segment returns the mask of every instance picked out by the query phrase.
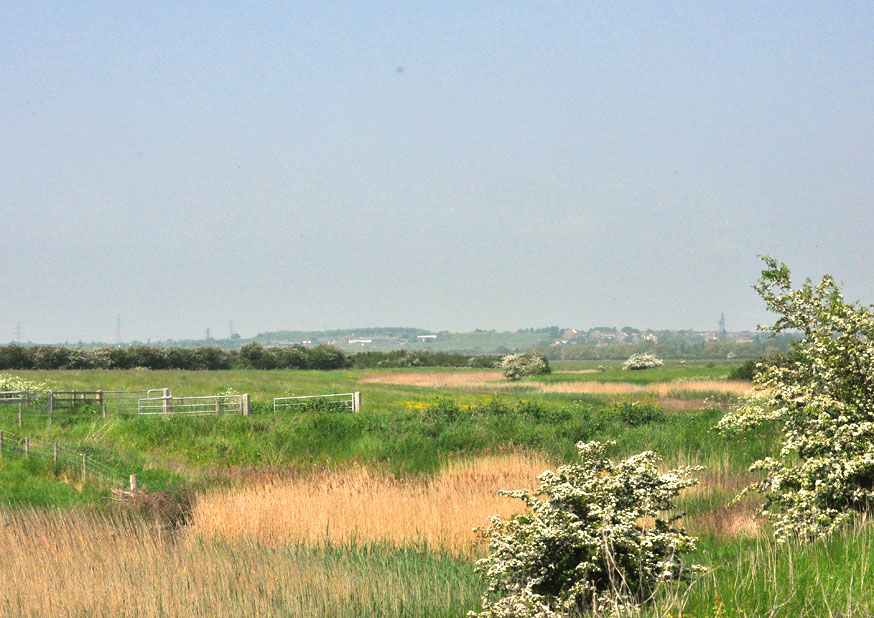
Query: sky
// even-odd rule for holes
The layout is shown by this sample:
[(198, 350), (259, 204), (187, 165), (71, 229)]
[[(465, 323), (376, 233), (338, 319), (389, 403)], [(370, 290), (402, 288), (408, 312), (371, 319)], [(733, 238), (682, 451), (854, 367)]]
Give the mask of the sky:
[(215, 337), (283, 329), (327, 329), (390, 325), (457, 331), (545, 326), (715, 329), (722, 312), (729, 331), (774, 321), (752, 289), (766, 253), (788, 264), (796, 279), (834, 274), (850, 300), (874, 303), (874, 44), (874, 3), (604, 2), (264, 2), (28, 2), (0, 2), (0, 261), (4, 283), (0, 297), (0, 341), (115, 341), (119, 322), (122, 340)]

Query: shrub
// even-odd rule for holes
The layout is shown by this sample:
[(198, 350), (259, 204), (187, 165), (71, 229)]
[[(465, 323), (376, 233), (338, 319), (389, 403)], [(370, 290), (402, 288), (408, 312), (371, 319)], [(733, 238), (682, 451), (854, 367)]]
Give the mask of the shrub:
[(467, 362), (468, 367), (473, 368), (493, 368), (497, 367), (501, 359), (497, 357), (485, 355), (474, 355), (469, 358)]
[(776, 423), (783, 433), (779, 457), (759, 460), (751, 468), (765, 471), (765, 479), (745, 490), (763, 492), (766, 500), (760, 511), (771, 519), (778, 540), (783, 541), (795, 536), (816, 537), (827, 535), (850, 517), (850, 512), (870, 509), (874, 503), (874, 331), (874, 308), (846, 302), (833, 278), (827, 274), (817, 286), (808, 279), (799, 289), (792, 289), (789, 269), (772, 258), (764, 257), (766, 266), (755, 288), (770, 310), (780, 315), (774, 326), (767, 328), (775, 334), (788, 329), (800, 330), (803, 337), (793, 345), (793, 354), (761, 362), (754, 380), (768, 395), (749, 399), (742, 406), (726, 415), (717, 426), (721, 429), (742, 430), (766, 423)]
[(547, 359), (542, 355), (535, 353), (529, 354), (512, 354), (504, 356), (500, 362), (500, 368), (503, 375), (510, 380), (517, 380), (524, 376), (546, 374), (551, 372)]
[(625, 424), (632, 427), (643, 425), (656, 422), (663, 422), (667, 420), (667, 416), (664, 410), (651, 400), (647, 399), (641, 400), (637, 400), (628, 398), (618, 400), (611, 403), (608, 411), (616, 416)]
[(23, 391), (41, 393), (50, 389), (49, 385), (45, 383), (16, 376), (9, 374), (0, 374), (0, 392), (5, 391)]
[(752, 359), (744, 362), (739, 366), (731, 370), (728, 375), (728, 379), (733, 380), (746, 380), (750, 381), (754, 379), (756, 366), (759, 361), (754, 359)]
[(659, 367), (663, 365), (663, 362), (652, 354), (646, 353), (637, 353), (639, 354), (634, 354), (626, 360), (623, 366), (623, 370), (642, 370)]
[(684, 468), (658, 474), (659, 457), (654, 452), (644, 452), (614, 464), (604, 454), (610, 443), (577, 443), (581, 463), (559, 467), (557, 472), (548, 471), (539, 476), (540, 486), (534, 497), (525, 491), (502, 491), (498, 493), (523, 500), (529, 510), (504, 521), (500, 516), (491, 517), (488, 529), (483, 533), (489, 540), (490, 554), (475, 567), (488, 585), (481, 614), (469, 614), (480, 618), (551, 617), (637, 606), (649, 599), (659, 583), (685, 579), (702, 568), (684, 563), (683, 554), (694, 549), (697, 540), (673, 525), (681, 515), (663, 518), (659, 515), (674, 508), (673, 500), (681, 490), (698, 482), (684, 477), (697, 468)]

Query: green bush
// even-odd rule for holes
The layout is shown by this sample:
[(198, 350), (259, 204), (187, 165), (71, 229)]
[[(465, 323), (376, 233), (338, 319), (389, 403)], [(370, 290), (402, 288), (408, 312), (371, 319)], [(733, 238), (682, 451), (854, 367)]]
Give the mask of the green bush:
[(648, 400), (623, 399), (612, 402), (607, 412), (616, 416), (626, 425), (633, 427), (658, 422), (664, 422), (667, 417), (665, 411), (652, 401)]

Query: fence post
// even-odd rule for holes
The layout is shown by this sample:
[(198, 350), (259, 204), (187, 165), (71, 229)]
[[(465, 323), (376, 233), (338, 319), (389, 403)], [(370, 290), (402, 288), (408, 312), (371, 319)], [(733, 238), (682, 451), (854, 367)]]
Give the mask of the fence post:
[(18, 425), (20, 429), (22, 426), (22, 403), (20, 399), (19, 398), (18, 407)]
[(99, 406), (103, 403), (103, 394), (102, 390), (98, 390), (96, 393), (96, 402)]
[(85, 480), (87, 473), (87, 454), (83, 453), (82, 456), (82, 479)]
[(361, 412), (361, 393), (357, 391), (353, 393), (353, 412)]
[(24, 451), (25, 457), (29, 457), (29, 437), (25, 437), (25, 446)]
[(59, 444), (55, 443), (53, 449), (53, 463), (56, 467), (57, 464), (58, 458), (58, 445)]
[(216, 405), (215, 403), (216, 411), (216, 415), (220, 415), (221, 413), (221, 401), (220, 399), (216, 399)]
[(163, 414), (169, 414), (169, 399), (170, 395), (169, 388), (162, 388), (163, 405), (162, 410)]
[(4, 434), (3, 430), (0, 430), (0, 457), (2, 457), (3, 448)]
[(138, 492), (138, 480), (137, 475), (133, 474), (129, 476), (130, 487), (130, 491), (134, 493)]
[(107, 407), (105, 403), (103, 404), (102, 405), (102, 418), (105, 420), (107, 416)]
[(242, 413), (245, 417), (250, 415), (250, 394), (243, 394), (241, 402), (242, 404)]
[(49, 390), (48, 392), (47, 390), (47, 410), (50, 414), (53, 412), (54, 406), (54, 402), (53, 391)]

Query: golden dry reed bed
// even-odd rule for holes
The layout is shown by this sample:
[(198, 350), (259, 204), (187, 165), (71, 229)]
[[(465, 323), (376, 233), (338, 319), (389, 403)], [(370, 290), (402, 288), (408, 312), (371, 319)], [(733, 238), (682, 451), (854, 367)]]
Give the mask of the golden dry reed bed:
[(440, 608), (464, 606), (480, 595), (470, 582), (452, 582), (453, 571), (442, 573), (417, 558), (397, 562), (380, 558), (378, 550), (344, 556), (343, 550), (320, 554), (299, 546), (269, 547), (252, 540), (229, 543), (184, 532), (167, 532), (143, 520), (121, 516), (107, 517), (82, 512), (0, 511), (0, 614), (3, 618), (92, 617), (102, 618), (141, 617), (242, 616), (246, 617), (287, 616), (316, 617), (401, 615), (407, 607), (428, 604), (435, 615)]
[(399, 479), (360, 467), (329, 471), (296, 478), (278, 479), (252, 485), (213, 492), (198, 499), (192, 520), (196, 531), (230, 540), (258, 539), (263, 543), (320, 542), (343, 543), (351, 541), (386, 542), (396, 545), (426, 545), (442, 548), (458, 555), (481, 555), (486, 549), (472, 528), (487, 525), (488, 517), (497, 514), (508, 516), (523, 509), (522, 501), (495, 495), (498, 489), (536, 488), (538, 475), (551, 466), (542, 458), (515, 455), (486, 457), (455, 462), (431, 477), (423, 479)]
[[(536, 488), (538, 475), (553, 466), (541, 457), (517, 454), (456, 461), (430, 479), (404, 480), (358, 467), (275, 478), (208, 493), (197, 500), (189, 526), (178, 532), (141, 518), (117, 512), (109, 517), (92, 513), (0, 509), (0, 616), (315, 616), (400, 615), (415, 599), (443, 608), (471, 602), (480, 593), (448, 572), (434, 571), (420, 561), (397, 563), (377, 557), (374, 562), (336, 558), (307, 548), (370, 545), (429, 547), (467, 557), (482, 555), (486, 548), (472, 530), (497, 513), (507, 516), (521, 510), (521, 501), (494, 495), (497, 489)], [(752, 504), (744, 503), (730, 507), (711, 509), (687, 520), (689, 531), (726, 537), (757, 535), (758, 525), (750, 520)], [(729, 473), (727, 465), (697, 474), (702, 484), (684, 493), (687, 502), (714, 497), (724, 505), (737, 490), (753, 478)]]
[(622, 382), (563, 382), (538, 384), (537, 392), (558, 393), (603, 394), (609, 395), (620, 394), (648, 394), (660, 397), (668, 397), (680, 392), (687, 393), (710, 393), (714, 392), (731, 394), (740, 396), (752, 392), (752, 385), (748, 382), (712, 380), (686, 380), (682, 381), (660, 382), (640, 385)]
[(361, 378), (358, 382), (438, 388), (475, 389), (483, 388), (496, 389), (523, 389), (529, 392), (597, 394), (610, 395), (637, 394), (647, 394), (666, 398), (679, 392), (692, 393), (724, 393), (736, 395), (743, 395), (752, 392), (751, 382), (714, 380), (682, 380), (644, 384), (636, 384), (624, 382), (605, 382), (589, 381), (548, 383), (526, 382), (522, 384), (506, 381), (499, 371), (478, 371), (476, 372), (418, 372), (394, 373), (390, 372), (367, 375)]

